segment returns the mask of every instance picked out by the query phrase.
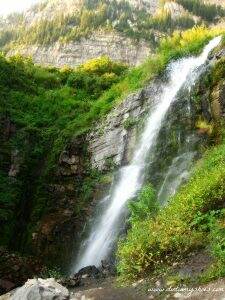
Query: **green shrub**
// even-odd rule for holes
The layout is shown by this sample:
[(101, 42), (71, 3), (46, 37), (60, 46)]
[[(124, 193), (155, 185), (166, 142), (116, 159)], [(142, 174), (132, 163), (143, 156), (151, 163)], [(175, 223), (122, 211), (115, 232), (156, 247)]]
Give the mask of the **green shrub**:
[(133, 225), (134, 222), (146, 220), (145, 219), (154, 217), (157, 213), (159, 208), (156, 201), (156, 195), (151, 185), (148, 185), (143, 188), (140, 193), (137, 199), (138, 200), (133, 201), (129, 203), (129, 208), (131, 215), (130, 220)]
[(216, 261), (224, 264), (225, 260), (225, 230), (224, 219), (225, 221), (224, 214), (224, 209), (223, 212), (223, 219), (216, 220), (211, 228), (210, 235), (211, 246), (211, 250), (212, 254), (216, 260)]
[(203, 273), (199, 275), (197, 279), (199, 283), (206, 283), (221, 277), (225, 277), (225, 268), (224, 264), (225, 260), (225, 227), (224, 223), (225, 219), (225, 209), (220, 209), (222, 210), (212, 211), (206, 214), (202, 214), (198, 220), (202, 219), (201, 220), (199, 225), (202, 227), (203, 226), (204, 231), (207, 231), (207, 236), (209, 248), (213, 261), (212, 263)]
[(61, 269), (56, 267), (57, 268), (46, 268), (41, 272), (40, 277), (44, 279), (53, 278), (57, 280), (62, 279), (65, 274), (62, 273)]
[(132, 117), (128, 117), (124, 122), (123, 125), (125, 129), (128, 129), (134, 127), (138, 122), (138, 120)]
[[(29, 207), (33, 209), (31, 213), (33, 220), (39, 220), (45, 211), (51, 208), (51, 200), (46, 189), (46, 185), (49, 180), (49, 174), (55, 173), (54, 167), (58, 161), (60, 153), (64, 148), (68, 140), (81, 129), (85, 131), (91, 127), (92, 122), (99, 118), (97, 113), (90, 118), (89, 113), (100, 95), (113, 84), (124, 76), (127, 68), (125, 65), (114, 62), (105, 57), (100, 58), (90, 61), (76, 69), (68, 69), (44, 68), (40, 66), (35, 66), (31, 60), (16, 56), (9, 59), (0, 56), (0, 125), (1, 133), (0, 165), (1, 169), (0, 180), (0, 202), (1, 206), (0, 215), (1, 235), (0, 244), (8, 244), (12, 238), (14, 227), (22, 205), (32, 197), (32, 204), (29, 200)], [(17, 148), (18, 154), (23, 156), (19, 179), (15, 180), (8, 178), (11, 152)], [(90, 195), (92, 177), (90, 175), (80, 188), (80, 193), (83, 197), (79, 204), (85, 203)], [(9, 120), (17, 130), (7, 140), (4, 135), (5, 129), (4, 124)], [(37, 192), (29, 196), (27, 191), (32, 188)], [(79, 214), (79, 206), (75, 211)], [(91, 86), (90, 81), (95, 82)], [(102, 109), (106, 103), (102, 103)]]
[[(119, 244), (118, 253), (118, 258), (119, 262), (118, 269), (122, 280), (129, 280), (145, 274), (155, 269), (163, 263), (167, 264), (184, 256), (193, 249), (206, 246), (210, 239), (209, 232), (209, 227), (196, 226), (196, 220), (200, 221), (199, 213), (205, 213), (218, 207), (222, 204), (225, 194), (225, 143), (208, 151), (194, 169), (191, 177), (188, 183), (182, 187), (178, 193), (170, 199), (168, 206), (160, 210), (155, 219), (147, 219), (135, 224), (128, 233), (127, 238)], [(217, 229), (216, 231), (219, 237), (222, 241), (218, 247), (217, 242), (212, 242), (212, 252), (220, 257), (224, 255), (223, 249), (224, 241), (223, 232)], [(209, 218), (212, 220), (213, 216)]]
[(223, 78), (225, 78), (225, 58), (221, 58), (218, 62), (218, 63), (213, 66), (212, 72), (210, 77), (211, 81), (210, 84), (213, 86), (218, 85)]
[(118, 82), (122, 75), (124, 75), (125, 71), (127, 68), (125, 65), (116, 63), (111, 61), (108, 57), (103, 57), (95, 59), (89, 61), (77, 68), (76, 72), (73, 72), (68, 78), (68, 85), (77, 89), (82, 89), (87, 93), (97, 98), (106, 90), (110, 88), (114, 83)]
[(9, 243), (11, 235), (13, 231), (15, 223), (14, 214), (14, 212), (18, 204), (18, 202), (20, 195), (20, 189), (21, 187), (20, 182), (15, 182), (11, 179), (1, 170), (0, 173), (0, 226), (1, 244), (5, 244)]

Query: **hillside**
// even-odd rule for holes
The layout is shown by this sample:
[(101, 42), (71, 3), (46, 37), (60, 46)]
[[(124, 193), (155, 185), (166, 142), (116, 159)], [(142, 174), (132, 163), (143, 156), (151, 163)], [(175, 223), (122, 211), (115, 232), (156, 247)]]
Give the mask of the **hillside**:
[(85, 300), (117, 300), (178, 299), (219, 300), (225, 297), (225, 130), (225, 1), (205, 0), (148, 1), (144, 0), (45, 0), (20, 14), (13, 14), (0, 21), (0, 300)]
[(88, 59), (94, 58), (102, 55), (106, 55), (115, 60), (125, 62), (131, 65), (136, 65), (142, 62), (157, 46), (160, 38), (170, 34), (175, 30), (182, 30), (193, 27), (197, 24), (204, 24), (208, 25), (218, 22), (224, 15), (224, 10), (219, 6), (212, 4), (205, 4), (196, 0), (182, 0), (161, 2), (157, 1), (145, 2), (147, 1), (123, 1), (99, 0), (91, 1), (85, 0), (79, 1), (59, 0), (43, 1), (27, 11), (23, 14), (10, 16), (5, 20), (0, 33), (0, 46), (9, 56), (19, 52), (25, 56), (32, 56), (35, 62), (39, 63), (59, 66), (68, 65), (73, 66), (78, 65)]

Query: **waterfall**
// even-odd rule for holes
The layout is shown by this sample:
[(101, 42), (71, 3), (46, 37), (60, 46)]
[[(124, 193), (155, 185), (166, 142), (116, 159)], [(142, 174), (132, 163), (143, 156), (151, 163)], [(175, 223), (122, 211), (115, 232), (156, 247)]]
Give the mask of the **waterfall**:
[(191, 148), (194, 148), (195, 144), (197, 141), (196, 137), (193, 135), (191, 135), (186, 137), (186, 142), (184, 146), (180, 150), (173, 160), (167, 171), (163, 181), (160, 187), (157, 198), (159, 203), (162, 205), (165, 205), (170, 196), (173, 196), (183, 181), (186, 181), (189, 175), (189, 170), (193, 160), (197, 153)]
[[(201, 67), (206, 61), (210, 52), (220, 43), (221, 37), (216, 37), (210, 41), (201, 54), (197, 57), (190, 57), (181, 59), (171, 63), (168, 67), (169, 78), (168, 83), (164, 86), (160, 95), (156, 95), (155, 105), (148, 117), (142, 134), (134, 152), (130, 165), (123, 167), (119, 170), (119, 174), (117, 182), (110, 191), (109, 195), (104, 199), (105, 205), (102, 213), (93, 227), (88, 238), (81, 249), (74, 267), (72, 271), (76, 271), (83, 267), (90, 265), (100, 266), (102, 261), (109, 255), (116, 240), (117, 240), (120, 229), (121, 218), (123, 217), (127, 202), (136, 195), (142, 186), (144, 181), (144, 172), (149, 154), (153, 151), (156, 140), (163, 122), (172, 103), (176, 101), (179, 91), (184, 87), (190, 90), (201, 73)], [(188, 158), (181, 155), (179, 158), (174, 159), (159, 192), (159, 198), (165, 197), (172, 192), (166, 190), (168, 186), (167, 182), (170, 182), (170, 178), (176, 176), (176, 172), (174, 172), (178, 167), (182, 171), (177, 178), (173, 178), (172, 193), (176, 190), (180, 183), (182, 178), (185, 174), (186, 166), (189, 162)], [(186, 163), (182, 162), (187, 159)]]

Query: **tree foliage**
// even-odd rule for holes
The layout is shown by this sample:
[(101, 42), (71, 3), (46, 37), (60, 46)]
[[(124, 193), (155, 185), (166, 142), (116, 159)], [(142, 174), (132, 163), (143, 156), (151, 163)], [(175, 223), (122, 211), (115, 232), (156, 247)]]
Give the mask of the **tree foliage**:
[[(162, 10), (160, 14), (152, 16), (143, 8), (136, 8), (126, 1), (106, 0), (85, 0), (82, 9), (73, 14), (67, 15), (61, 14), (50, 20), (46, 19), (41, 20), (35, 23), (31, 26), (27, 26), (23, 19), (19, 18), (17, 24), (8, 33), (8, 29), (4, 30), (0, 36), (0, 48), (9, 45), (11, 41), (15, 44), (30, 45), (36, 44), (43, 45), (48, 45), (58, 41), (65, 43), (87, 37), (96, 30), (116, 31), (135, 40), (144, 39), (153, 44), (157, 43), (153, 32), (156, 30), (164, 34), (166, 33), (170, 34), (176, 29), (185, 29), (193, 27), (195, 23), (192, 17), (188, 14), (174, 19), (167, 11)], [(13, 20), (15, 25), (16, 15)]]
[[(36, 181), (36, 193), (31, 198), (37, 197), (35, 206), (36, 210), (32, 218), (38, 220), (47, 207), (48, 195), (43, 183), (52, 172), (59, 155), (69, 138), (89, 128), (94, 121), (98, 119), (98, 112), (90, 114), (90, 110), (96, 105), (98, 97), (124, 76), (127, 68), (125, 65), (114, 62), (105, 57), (92, 60), (76, 69), (65, 68), (63, 69), (36, 67), (31, 60), (17, 56), (7, 59), (0, 55), (0, 140), (1, 144), (0, 155), (0, 243), (6, 245), (10, 242), (15, 224), (18, 206), (22, 203), (24, 197), (28, 197), (26, 191), (35, 185), (32, 181)], [(8, 176), (11, 158), (11, 154), (16, 149), (23, 162), (19, 177), (16, 181)], [(43, 178), (34, 174), (42, 161), (45, 165)], [(14, 133), (8, 136), (5, 128), (8, 123), (16, 128)], [(108, 106), (107, 102), (101, 101), (101, 109)]]
[(205, 21), (212, 22), (216, 20), (216, 18), (224, 17), (225, 15), (225, 10), (221, 6), (213, 4), (207, 4), (205, 3), (201, 0), (176, 0), (176, 2), (180, 4), (186, 9), (192, 13), (197, 16), (199, 16), (205, 20)]

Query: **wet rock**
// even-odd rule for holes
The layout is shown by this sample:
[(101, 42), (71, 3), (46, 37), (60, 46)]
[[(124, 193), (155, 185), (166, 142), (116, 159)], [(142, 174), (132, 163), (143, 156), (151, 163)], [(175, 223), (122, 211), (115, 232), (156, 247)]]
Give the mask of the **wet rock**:
[[(153, 82), (145, 88), (137, 92), (130, 95), (108, 115), (102, 124), (98, 124), (94, 130), (87, 136), (88, 150), (91, 156), (91, 162), (92, 168), (96, 168), (102, 171), (108, 171), (118, 166), (129, 163), (131, 159), (138, 137), (138, 132), (142, 124), (141, 123), (150, 107), (154, 105), (155, 96), (162, 87), (158, 81)], [(125, 124), (134, 121), (136, 126), (126, 128)]]
[(81, 275), (79, 275), (75, 274), (75, 275), (69, 278), (65, 278), (58, 281), (58, 282), (64, 286), (66, 286), (68, 288), (73, 288), (78, 287), (83, 285), (82, 282), (82, 280)]
[(95, 278), (99, 278), (101, 274), (100, 270), (95, 266), (93, 265), (94, 266), (89, 266), (85, 267), (80, 270), (79, 271), (79, 272), (74, 275), (78, 276), (81, 276), (83, 278), (90, 277)]
[(211, 103), (211, 107), (213, 118), (218, 121), (222, 115), (224, 118), (225, 112), (225, 83), (223, 82), (221, 83), (220, 83), (216, 86), (214, 88), (211, 94), (211, 99), (212, 97)]
[(68, 176), (74, 175), (78, 173), (80, 169), (81, 163), (80, 158), (78, 155), (70, 154), (69, 151), (63, 151), (60, 156), (59, 162), (60, 166), (61, 166), (59, 171), (61, 175)]
[(101, 286), (90, 288), (86, 290), (78, 291), (74, 293), (71, 294), (71, 300), (146, 300), (151, 299), (147, 297), (149, 296), (143, 294), (143, 293), (137, 291), (135, 288), (131, 287), (121, 288), (117, 288), (110, 283), (109, 284), (105, 286)]
[(106, 277), (115, 276), (116, 274), (116, 268), (114, 264), (106, 260), (102, 260), (101, 263), (101, 268), (100, 270), (102, 274)]
[(55, 281), (55, 279), (51, 278), (49, 279), (35, 279), (29, 280), (20, 288), (13, 294), (12, 299), (13, 300), (65, 300), (69, 299), (69, 291), (64, 287)]

